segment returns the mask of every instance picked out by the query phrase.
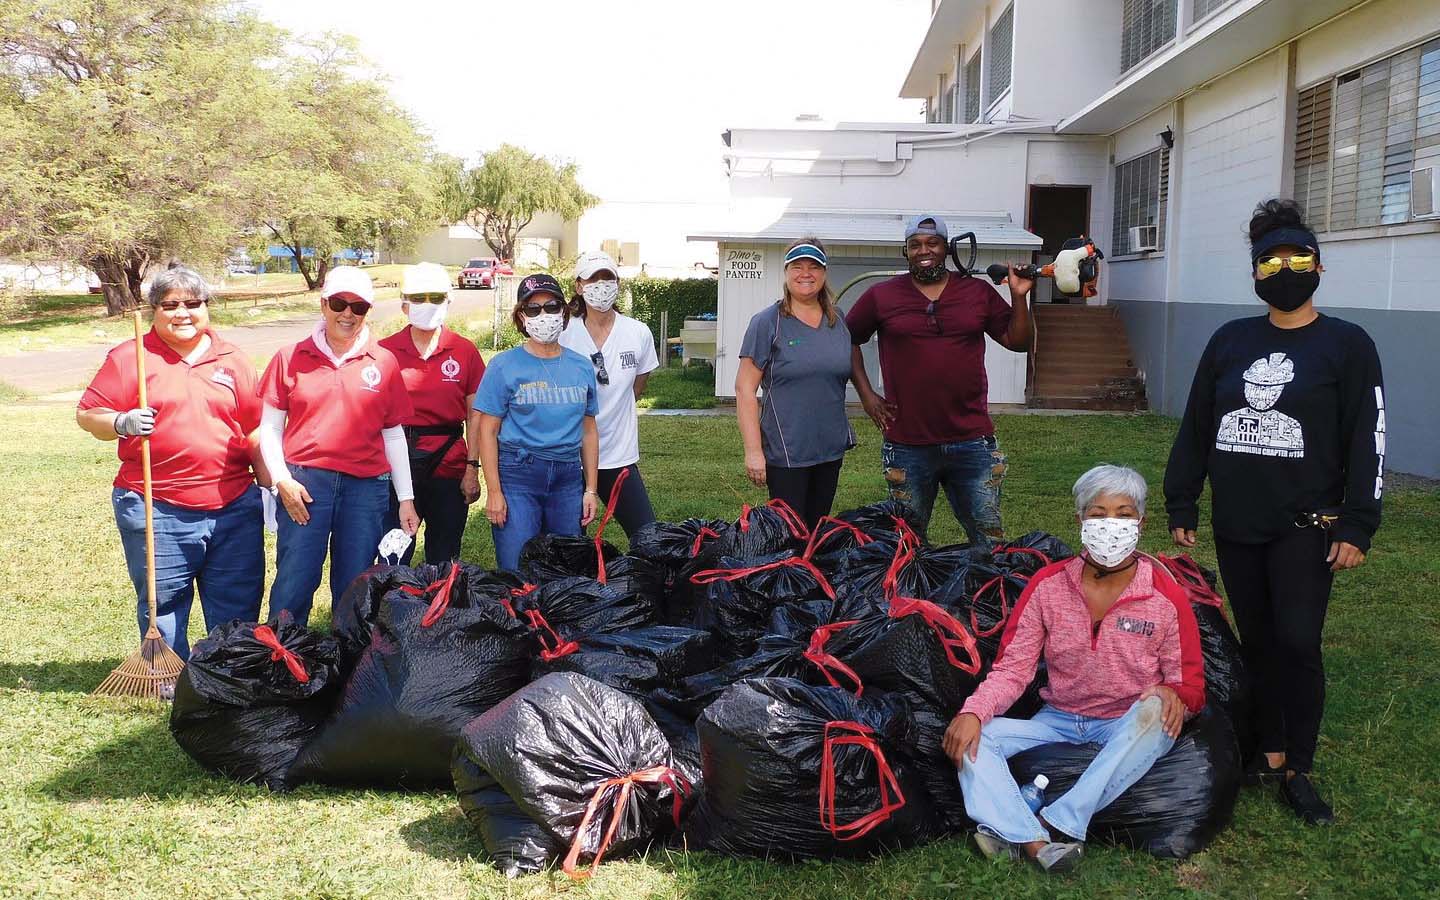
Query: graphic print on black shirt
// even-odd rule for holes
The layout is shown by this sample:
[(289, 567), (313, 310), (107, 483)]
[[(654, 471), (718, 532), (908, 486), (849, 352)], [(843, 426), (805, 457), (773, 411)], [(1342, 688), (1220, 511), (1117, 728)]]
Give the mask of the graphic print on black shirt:
[(1300, 422), (1274, 408), (1287, 384), (1295, 378), (1294, 364), (1282, 351), (1256, 360), (1243, 373), (1246, 407), (1225, 414), (1217, 430), (1216, 450), (1260, 455), (1304, 458), (1304, 434)]

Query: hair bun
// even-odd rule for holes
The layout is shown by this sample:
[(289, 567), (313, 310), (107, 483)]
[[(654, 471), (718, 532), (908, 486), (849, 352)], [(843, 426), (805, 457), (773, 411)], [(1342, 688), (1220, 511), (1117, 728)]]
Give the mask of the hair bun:
[(1289, 199), (1272, 198), (1257, 205), (1248, 226), (1248, 238), (1251, 245), (1269, 232), (1281, 227), (1293, 227), (1311, 230), (1304, 220), (1304, 210), (1296, 201)]

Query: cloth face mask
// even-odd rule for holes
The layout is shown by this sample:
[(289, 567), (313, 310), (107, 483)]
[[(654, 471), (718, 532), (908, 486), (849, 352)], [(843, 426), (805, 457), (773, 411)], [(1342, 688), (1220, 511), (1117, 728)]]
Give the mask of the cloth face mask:
[(1090, 560), (1099, 566), (1111, 568), (1128, 559), (1138, 546), (1140, 523), (1138, 519), (1126, 518), (1093, 518), (1083, 520), (1081, 527), (1081, 540)]
[(542, 313), (542, 314), (526, 320), (526, 329), (528, 336), (544, 344), (549, 344), (557, 341), (564, 327), (563, 313)]
[(422, 303), (411, 303), (408, 310), (407, 317), (411, 325), (423, 331), (432, 331), (439, 327), (447, 317), (449, 303), (445, 302), (440, 304)]
[(587, 305), (599, 312), (609, 311), (614, 305), (618, 297), (619, 289), (618, 283), (614, 281), (598, 281), (584, 286), (582, 290), (582, 297)]
[(1283, 312), (1289, 312), (1298, 308), (1317, 291), (1321, 275), (1317, 272), (1297, 272), (1285, 267), (1272, 276), (1254, 281), (1255, 292), (1259, 298), (1269, 305)]

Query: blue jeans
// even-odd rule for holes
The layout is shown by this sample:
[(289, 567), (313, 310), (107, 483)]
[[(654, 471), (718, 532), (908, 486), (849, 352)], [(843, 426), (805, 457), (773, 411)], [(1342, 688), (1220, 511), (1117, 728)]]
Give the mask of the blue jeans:
[(499, 480), (508, 507), (504, 526), (492, 526), (498, 568), (511, 571), (518, 569), (521, 550), (526, 542), (540, 534), (579, 535), (584, 485), (582, 464), (579, 459), (560, 461), (543, 459), (523, 449), (502, 446), (499, 451)]
[(1006, 455), (999, 449), (995, 436), (991, 435), (966, 441), (936, 445), (911, 445), (885, 441), (882, 445), (882, 467), (890, 498), (905, 503), (915, 510), (928, 528), (938, 488), (943, 484), (950, 506), (972, 544), (985, 545), (1001, 539), (1003, 535), (1000, 511), (1001, 487), (1007, 467)]
[(315, 593), (321, 583), (322, 567), (329, 552), (332, 606), (338, 602), (346, 587), (375, 560), (379, 542), (384, 532), (389, 503), (390, 475), (362, 478), (324, 469), (291, 465), (291, 473), (312, 497), (307, 525), (297, 525), (282, 507), (277, 511), (278, 530), (276, 574), (270, 596), (270, 617), (288, 610), (298, 624), (307, 624)]
[(1046, 704), (1031, 720), (996, 718), (983, 727), (976, 761), (963, 757), (959, 778), (967, 812), (982, 830), (1014, 843), (1052, 840), (1025, 802), (1006, 762), (1012, 756), (1040, 745), (1052, 743), (1097, 743), (1104, 747), (1070, 790), (1041, 809), (1040, 814), (1054, 828), (1075, 840), (1083, 841), (1093, 814), (1106, 806), (1138, 780), (1173, 746), (1174, 740), (1162, 728), (1162, 701), (1157, 697), (1134, 703), (1125, 715), (1115, 719), (1091, 718), (1064, 712)]
[[(262, 503), (258, 487), (251, 486), (238, 498), (219, 510), (194, 510), (155, 500), (153, 514), (157, 600), (157, 626), (168, 645), (183, 659), (189, 659), (188, 623), (197, 581), (207, 631), (235, 619), (251, 622), (258, 620), (264, 584), (263, 531)], [(148, 609), (143, 495), (130, 489), (114, 488), (112, 503), (129, 573), (137, 594), (137, 620), (142, 637), (148, 626)]]

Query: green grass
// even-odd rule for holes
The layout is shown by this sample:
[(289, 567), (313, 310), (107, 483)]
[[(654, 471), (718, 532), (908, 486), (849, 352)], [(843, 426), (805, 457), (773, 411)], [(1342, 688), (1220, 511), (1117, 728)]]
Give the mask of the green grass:
[[(1334, 800), (1340, 821), (1328, 830), (1307, 830), (1269, 795), (1242, 794), (1234, 825), (1207, 852), (1180, 864), (1095, 845), (1075, 878), (1048, 880), (1022, 867), (984, 862), (959, 838), (868, 862), (787, 865), (660, 850), (643, 859), (607, 863), (596, 878), (580, 885), (553, 874), (506, 883), (484, 860), (481, 844), (447, 794), (304, 789), (282, 796), (208, 776), (169, 739), (163, 711), (87, 694), (135, 644), (134, 601), (107, 504), (115, 449), (76, 430), (69, 405), (30, 404), (0, 406), (0, 477), (7, 503), (4, 590), (0, 599), (0, 897), (427, 897), (801, 898), (1240, 897), (1435, 897), (1440, 873), (1440, 684), (1435, 671), (1440, 627), (1433, 598), (1440, 592), (1440, 493), (1404, 489), (1387, 496), (1385, 525), (1364, 568), (1338, 578), (1325, 645), (1331, 688), (1319, 756), (1319, 779)], [(1078, 473), (1099, 460), (1134, 464), (1157, 488), (1174, 423), (1158, 417), (1001, 417), (997, 427), (1011, 463), (1002, 506), (1010, 533), (1042, 527), (1075, 540), (1068, 488)], [(765, 499), (745, 478), (736, 426), (731, 418), (641, 418), (642, 468), (661, 517), (735, 515), (740, 502)], [(854, 506), (880, 497), (878, 436), (858, 421), (862, 443), (847, 459), (836, 507)], [(489, 564), (494, 557), (487, 528), (477, 512), (465, 537), (464, 558)], [(944, 509), (937, 510), (935, 540), (957, 541), (960, 531)], [(1158, 501), (1145, 545), (1164, 549)], [(1214, 562), (1208, 543), (1198, 556)]]
[(658, 369), (651, 373), (645, 393), (636, 403), (640, 409), (709, 409), (716, 406), (714, 369), (705, 365), (695, 365), (684, 369), (677, 364)]

